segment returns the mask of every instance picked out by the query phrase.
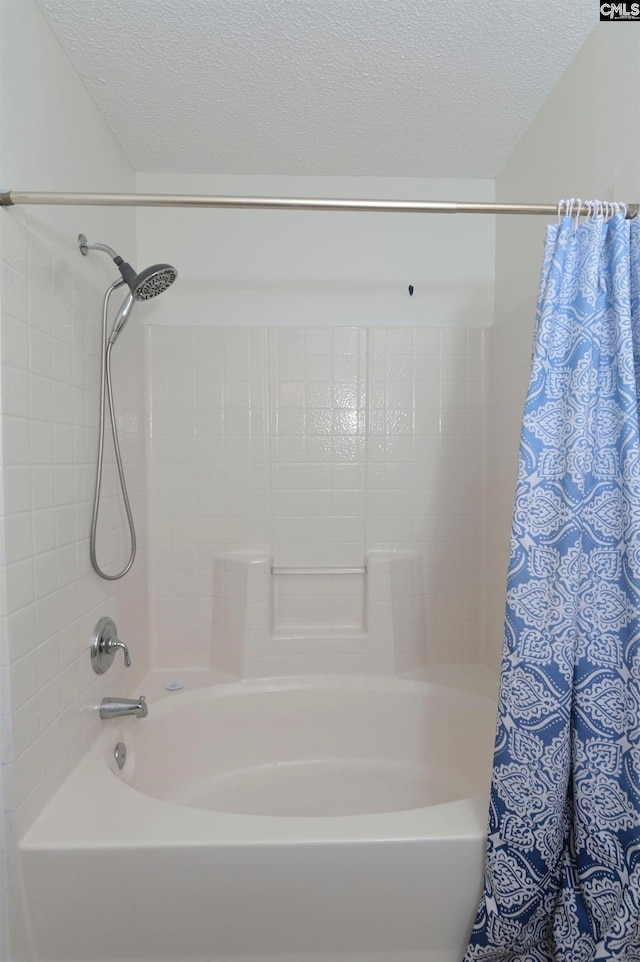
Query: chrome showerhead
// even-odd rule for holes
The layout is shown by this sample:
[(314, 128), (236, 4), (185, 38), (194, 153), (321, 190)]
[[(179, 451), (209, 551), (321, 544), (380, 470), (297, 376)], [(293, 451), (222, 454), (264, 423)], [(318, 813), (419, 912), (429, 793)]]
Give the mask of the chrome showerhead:
[(145, 269), (136, 276), (135, 287), (132, 291), (135, 300), (148, 300), (164, 292), (177, 279), (177, 272), (175, 268), (167, 264), (157, 264)]
[(103, 251), (109, 254), (118, 267), (124, 282), (128, 285), (130, 292), (118, 312), (108, 342), (112, 345), (129, 316), (134, 300), (148, 300), (164, 292), (177, 278), (177, 270), (169, 264), (157, 264), (145, 269), (138, 274), (129, 263), (125, 262), (112, 248), (105, 244), (89, 242), (84, 234), (79, 234), (78, 242), (81, 253), (86, 256), (89, 250), (94, 249)]

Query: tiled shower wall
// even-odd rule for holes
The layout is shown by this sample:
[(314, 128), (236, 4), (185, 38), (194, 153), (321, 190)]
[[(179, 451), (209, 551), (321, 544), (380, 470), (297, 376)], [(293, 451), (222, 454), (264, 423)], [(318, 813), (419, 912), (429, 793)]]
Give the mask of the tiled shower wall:
[[(366, 551), (379, 548), (418, 551), (424, 562), (428, 657), (433, 662), (477, 661), (481, 651), (484, 469), (484, 331), (476, 328), (267, 328), (198, 326), (148, 327), (151, 398), (151, 441), (149, 487), (153, 658), (159, 667), (221, 666), (221, 644), (213, 629), (214, 561), (220, 552), (247, 549), (271, 553), (275, 566), (362, 566)], [(299, 595), (307, 591), (309, 607), (322, 610), (325, 623), (356, 616), (363, 579), (351, 578), (342, 587), (351, 599), (332, 591), (319, 600), (325, 579), (300, 581), (289, 596), (277, 598), (279, 617), (290, 627), (304, 608)]]
[[(148, 669), (147, 613), (145, 420), (144, 331), (133, 321), (127, 329), (127, 349), (119, 343), (113, 351), (122, 445), (134, 513), (138, 522), (139, 550), (134, 570), (125, 581), (102, 582), (90, 568), (88, 544), (97, 444), (102, 293), (33, 231), (27, 229), (16, 216), (3, 212), (0, 221), (2, 267), (1, 356), (4, 500), (1, 615), (3, 665), (9, 669), (10, 689), (2, 704), (11, 704), (11, 725), (3, 723), (6, 803), (15, 813), (18, 832), (25, 829), (98, 733), (97, 705), (103, 695), (121, 693)], [(117, 480), (111, 452), (107, 454), (98, 556), (106, 569), (113, 572), (128, 555), (128, 533), (120, 504), (115, 497)], [(116, 620), (122, 638), (131, 644), (133, 667), (126, 675), (120, 658), (106, 681), (92, 673), (88, 647), (96, 620), (107, 613)]]

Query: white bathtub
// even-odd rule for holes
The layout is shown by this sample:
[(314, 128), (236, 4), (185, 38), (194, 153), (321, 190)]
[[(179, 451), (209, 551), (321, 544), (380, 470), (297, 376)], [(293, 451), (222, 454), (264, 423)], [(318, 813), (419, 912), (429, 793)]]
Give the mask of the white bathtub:
[[(489, 780), (495, 720), (495, 702), (480, 695), (430, 683), (358, 677), (317, 677), (228, 684), (184, 692), (151, 704), (149, 718), (106, 721), (98, 742), (62, 787), (22, 843), (26, 895), (37, 959), (57, 962), (123, 960), (290, 960), (460, 962), (480, 894)], [(120, 773), (112, 755), (117, 741), (127, 745), (127, 762)]]

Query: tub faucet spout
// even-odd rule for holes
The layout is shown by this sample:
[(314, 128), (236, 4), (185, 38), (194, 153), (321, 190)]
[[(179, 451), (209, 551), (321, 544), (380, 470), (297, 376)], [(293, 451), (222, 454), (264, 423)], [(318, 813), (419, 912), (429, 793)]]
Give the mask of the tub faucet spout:
[(138, 718), (145, 718), (148, 714), (148, 708), (145, 697), (146, 696), (142, 695), (137, 699), (115, 698), (107, 697), (103, 699), (99, 710), (100, 718), (105, 719), (113, 718), (123, 716), (133, 715)]

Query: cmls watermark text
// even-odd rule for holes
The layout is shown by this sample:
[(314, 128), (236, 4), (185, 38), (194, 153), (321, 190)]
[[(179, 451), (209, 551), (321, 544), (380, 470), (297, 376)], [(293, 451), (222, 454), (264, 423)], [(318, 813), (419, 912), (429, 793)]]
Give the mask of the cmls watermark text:
[(605, 2), (600, 4), (600, 20), (635, 21), (640, 21), (640, 2)]

